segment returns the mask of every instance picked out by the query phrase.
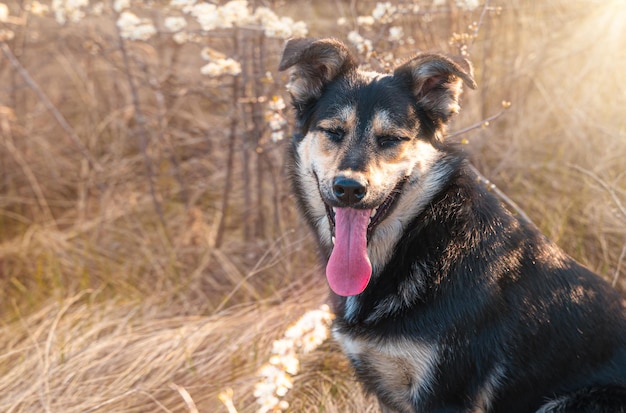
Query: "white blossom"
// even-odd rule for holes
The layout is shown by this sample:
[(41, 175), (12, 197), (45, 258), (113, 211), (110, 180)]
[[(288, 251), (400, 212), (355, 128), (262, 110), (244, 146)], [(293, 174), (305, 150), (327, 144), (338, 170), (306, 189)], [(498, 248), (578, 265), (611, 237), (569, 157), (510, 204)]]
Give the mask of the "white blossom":
[(115, 0), (113, 4), (113, 9), (118, 13), (122, 12), (122, 11), (131, 7), (130, 0)]
[(289, 389), (293, 388), (293, 380), (289, 374), (281, 369), (279, 369), (280, 373), (275, 376), (274, 380), (276, 384), (276, 395), (281, 397), (285, 396)]
[(248, 2), (245, 0), (233, 0), (225, 4), (218, 10), (219, 12), (222, 23), (221, 22), (221, 27), (226, 28), (233, 27), (235, 23), (242, 24), (246, 23), (249, 18)]
[(270, 37), (287, 39), (285, 38), (293, 37), (293, 27), (295, 23), (292, 18), (286, 17), (281, 18), (267, 23), (264, 27), (266, 36)]
[(5, 22), (8, 20), (9, 14), (9, 10), (7, 5), (3, 3), (0, 3), (0, 22)]
[(217, 11), (217, 6), (207, 3), (200, 3), (192, 6), (190, 12), (192, 16), (196, 18), (196, 19), (204, 31), (210, 31), (220, 27), (220, 19), (219, 15)]
[(44, 4), (38, 1), (32, 1), (28, 7), (29, 12), (34, 15), (39, 16), (43, 16), (47, 15), (50, 11), (50, 7), (46, 4)]
[(261, 406), (258, 411), (258, 413), (264, 413), (277, 409), (275, 408), (279, 405), (280, 401), (277, 397), (272, 394), (270, 394), (264, 397), (258, 398), (258, 401)]
[(226, 58), (226, 55), (210, 47), (205, 47), (201, 50), (201, 54), (202, 59), (208, 61), (224, 59)]
[(217, 6), (213, 4), (202, 2), (191, 5), (188, 3), (183, 6), (183, 11), (188, 10), (201, 26), (204, 31), (209, 31), (220, 28), (231, 28), (237, 25), (246, 25), (251, 19), (247, 0), (234, 0), (228, 2), (222, 6)]
[(356, 31), (352, 31), (348, 33), (347, 39), (356, 47), (359, 52), (364, 55), (366, 59), (370, 57), (373, 51), (373, 46), (371, 40), (366, 39), (362, 36)]
[(100, 16), (103, 14), (105, 7), (104, 8), (104, 3), (101, 1), (94, 4), (90, 6), (89, 14), (93, 16)]
[(274, 394), (276, 387), (274, 383), (268, 380), (264, 380), (255, 384), (253, 395), (257, 398), (264, 398), (268, 396), (274, 396)]
[(241, 73), (241, 67), (240, 63), (230, 58), (224, 59), (219, 59), (211, 61), (201, 68), (200, 70), (202, 74), (212, 77), (217, 77), (223, 75), (227, 75), (236, 76)]
[(480, 4), (479, 0), (456, 0), (456, 6), (466, 11), (472, 11), (480, 6)]
[(290, 353), (282, 356), (275, 355), (271, 357), (269, 362), (274, 365), (280, 367), (282, 370), (291, 375), (296, 375), (299, 371), (299, 361), (295, 354), (296, 353)]
[(382, 23), (388, 23), (393, 20), (393, 16), (397, 11), (397, 7), (390, 2), (386, 2), (384, 3), (378, 2), (375, 7), (372, 13), (372, 17), (377, 21), (379, 21)]
[(389, 40), (393, 42), (402, 42), (404, 38), (404, 34), (403, 29), (401, 26), (394, 26), (389, 29)]
[(191, 36), (187, 33), (183, 31), (179, 31), (179, 32), (173, 34), (172, 39), (178, 44), (182, 44), (187, 43), (187, 42), (192, 40)]
[(251, 17), (251, 22), (260, 24), (263, 29), (266, 36), (276, 38), (281, 38), (285, 39), (293, 37), (303, 37), (307, 35), (308, 31), (306, 24), (302, 21), (295, 22), (291, 17), (279, 17), (270, 9), (266, 7), (258, 7)]
[(196, 0), (171, 0), (170, 5), (171, 7), (180, 9), (185, 13), (191, 13), (192, 10), (196, 3)]
[[(288, 408), (288, 403), (280, 400), (293, 386), (293, 376), (299, 372), (299, 361), (297, 357), (297, 350), (301, 350), (305, 353), (313, 350), (326, 340), (329, 334), (328, 326), (334, 317), (327, 305), (323, 305), (319, 309), (308, 311), (295, 323), (286, 330), (283, 338), (274, 341), (272, 347), (272, 355), (268, 363), (259, 370), (260, 381), (255, 385), (254, 394), (260, 406), (256, 413), (265, 413), (271, 411), (280, 412)], [(281, 98), (273, 98), (275, 109), (282, 110), (284, 103)]]
[(1, 42), (12, 40), (14, 37), (14, 33), (12, 30), (4, 29), (0, 29), (0, 41), (3, 41)]
[(283, 140), (285, 136), (285, 135), (284, 131), (280, 130), (281, 131), (275, 131), (270, 134), (270, 139), (275, 143)]
[(51, 6), (58, 23), (64, 25), (68, 20), (72, 22), (78, 22), (85, 16), (85, 12), (83, 9), (89, 5), (89, 0), (53, 0)]
[(181, 8), (183, 12), (190, 13), (199, 23), (203, 31), (208, 31), (231, 28), (236, 26), (243, 27), (251, 25), (260, 25), (266, 36), (276, 38), (304, 37), (308, 32), (306, 24), (301, 21), (296, 22), (291, 17), (280, 17), (273, 11), (266, 7), (259, 7), (251, 14), (247, 0), (232, 0), (221, 6), (203, 2), (198, 3), (193, 0), (172, 0), (170, 4), (174, 7)]
[[(269, 100), (269, 104), (268, 105), (270, 110), (275, 111), (280, 111), (285, 109), (286, 105), (283, 99), (279, 96), (274, 96)], [(271, 72), (269, 75), (271, 76)]]
[(282, 339), (280, 340), (275, 340), (273, 343), (272, 348), (272, 352), (273, 354), (282, 355), (288, 354), (294, 351), (295, 351), (294, 346), (294, 342), (291, 340)]
[(282, 129), (285, 125), (286, 127), (287, 122), (283, 116), (278, 113), (273, 113), (269, 119), (268, 120), (269, 126), (272, 131), (276, 131)]
[(308, 29), (306, 23), (303, 21), (298, 21), (293, 24), (292, 29), (292, 36), (295, 37), (305, 37), (308, 33)]
[(187, 26), (187, 22), (185, 18), (183, 17), (169, 16), (164, 19), (164, 24), (165, 28), (171, 32), (178, 32), (185, 28)]
[(362, 26), (372, 26), (375, 24), (375, 20), (373, 16), (369, 15), (371, 16), (358, 16), (357, 19), (357, 25)]
[(123, 38), (131, 40), (147, 40), (151, 37), (156, 34), (156, 29), (150, 20), (146, 18), (140, 18), (130, 11), (123, 11), (117, 21), (117, 25), (120, 31), (120, 34)]

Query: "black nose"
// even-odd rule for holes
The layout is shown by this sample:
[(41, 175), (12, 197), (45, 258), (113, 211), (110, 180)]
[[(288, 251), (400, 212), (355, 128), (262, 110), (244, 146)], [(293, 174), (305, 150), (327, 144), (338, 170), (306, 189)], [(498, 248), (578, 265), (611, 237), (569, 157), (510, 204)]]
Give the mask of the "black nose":
[(353, 205), (359, 202), (365, 197), (367, 190), (366, 186), (356, 180), (342, 176), (335, 178), (333, 185), (333, 192), (337, 199), (343, 204), (347, 206)]

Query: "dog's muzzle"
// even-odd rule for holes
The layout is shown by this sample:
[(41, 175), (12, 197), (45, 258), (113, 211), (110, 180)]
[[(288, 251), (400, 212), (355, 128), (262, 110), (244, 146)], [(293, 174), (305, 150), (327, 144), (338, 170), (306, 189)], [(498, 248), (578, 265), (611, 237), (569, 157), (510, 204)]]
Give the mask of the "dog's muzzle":
[(332, 188), (335, 199), (331, 200), (324, 200), (328, 219), (331, 227), (331, 234), (334, 235), (335, 229), (335, 208), (371, 209), (370, 220), (368, 224), (367, 233), (369, 238), (375, 227), (383, 221), (392, 211), (406, 182), (408, 181), (408, 176), (400, 180), (383, 202), (376, 206), (369, 206), (361, 204), (368, 192), (368, 188), (367, 184), (362, 183), (355, 179), (349, 178), (343, 176), (339, 176), (334, 179)]
[(335, 196), (341, 207), (351, 207), (363, 200), (367, 193), (367, 186), (364, 184), (354, 179), (340, 176), (335, 178), (332, 187), (334, 196)]

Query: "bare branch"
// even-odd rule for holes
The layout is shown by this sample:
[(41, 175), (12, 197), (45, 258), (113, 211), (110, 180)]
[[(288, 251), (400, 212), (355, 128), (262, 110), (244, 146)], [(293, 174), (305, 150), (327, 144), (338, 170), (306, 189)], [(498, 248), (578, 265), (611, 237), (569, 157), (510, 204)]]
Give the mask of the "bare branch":
[(501, 191), (496, 185), (491, 182), (482, 174), (471, 164), (469, 164), (469, 168), (476, 174), (480, 182), (484, 184), (487, 188), (495, 194), (513, 210), (521, 219), (530, 224), (533, 224), (532, 220), (529, 217), (518, 204)]
[(490, 8), (489, 4), (489, 0), (485, 0), (480, 16), (469, 45), (468, 46), (468, 53), (469, 53), (474, 44), (476, 37), (477, 39), (478, 33), (483, 24), (486, 13)]
[(592, 172), (585, 169), (577, 165), (571, 164), (567, 166), (578, 171), (591, 178), (601, 186), (611, 197), (616, 206), (622, 215), (622, 219), (626, 221), (626, 209), (619, 198), (614, 191), (607, 183)]
[(486, 126), (492, 121), (499, 118), (505, 113), (506, 109), (493, 115), (474, 124), (462, 129), (449, 134), (446, 136), (449, 138), (455, 137), (461, 135), (470, 131), (476, 129)]
[(119, 41), (119, 46), (122, 56), (128, 83), (131, 94), (135, 120), (136, 121), (140, 148), (143, 158), (148, 181), (150, 194), (158, 216), (164, 229), (165, 227), (165, 220), (162, 207), (158, 198), (154, 182), (154, 174), (152, 162), (147, 150), (148, 144), (148, 131), (146, 127), (146, 120), (141, 109), (138, 91), (134, 82), (130, 65), (130, 59), (126, 47), (125, 41), (121, 34), (119, 27), (116, 24), (117, 33)]
[(0, 48), (5, 56), (24, 81), (35, 93), (39, 99), (57, 122), (66, 133), (72, 142), (78, 149), (96, 171), (101, 172), (103, 169), (82, 142), (77, 134), (64, 117), (54, 105), (47, 96), (12, 52), (10, 48), (6, 42), (0, 42)]

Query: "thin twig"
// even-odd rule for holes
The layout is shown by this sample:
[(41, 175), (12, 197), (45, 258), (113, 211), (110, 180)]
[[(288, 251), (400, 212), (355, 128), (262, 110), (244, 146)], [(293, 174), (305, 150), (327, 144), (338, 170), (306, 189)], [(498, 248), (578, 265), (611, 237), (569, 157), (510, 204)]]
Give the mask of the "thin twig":
[[(476, 174), (479, 181), (483, 184), (513, 210), (521, 219), (530, 224), (534, 224), (530, 218), (517, 203), (510, 198), (494, 184), (491, 182), (471, 164), (469, 164), (469, 168)], [(488, 125), (492, 121), (497, 119), (505, 113), (506, 108), (499, 112), (476, 123), (467, 127), (447, 135), (448, 138), (456, 137), (475, 129), (481, 128)], [(489, 4), (489, 0), (485, 0), (485, 2), (470, 42), (467, 48), (467, 53), (469, 54), (472, 48), (480, 30), (483, 24), (486, 13), (490, 8)]]
[(13, 157), (16, 163), (20, 166), (34, 193), (38, 204), (46, 220), (53, 223), (56, 227), (56, 221), (49, 205), (46, 199), (42, 188), (36, 176), (28, 162), (22, 155), (13, 141), (12, 135), (3, 130), (3, 141), (8, 151)]
[[(243, 232), (245, 241), (251, 240), (253, 222), (252, 221), (253, 217), (250, 213), (253, 207), (252, 200), (251, 179), (250, 142), (254, 139), (249, 124), (246, 124), (249, 118), (244, 110), (242, 118), (242, 122), (244, 127), (243, 142), (241, 153), (242, 159), (242, 168), (243, 196), (245, 208), (242, 211)], [(249, 40), (247, 33), (244, 33), (242, 37), (243, 43), (241, 51), (244, 57), (242, 60), (241, 82), (241, 86), (244, 96), (248, 94), (248, 84), (251, 73), (250, 65), (254, 63), (251, 58), (253, 54), (254, 47)]]
[(470, 131), (476, 129), (486, 126), (490, 122), (501, 117), (505, 113), (506, 109), (505, 109), (493, 115), (474, 124), (460, 130), (454, 132), (447, 135), (447, 139), (461, 135)]
[[(577, 171), (591, 178), (603, 188), (611, 197), (621, 215), (617, 215), (619, 219), (626, 221), (626, 209), (613, 189), (602, 179), (592, 172), (574, 164), (569, 164), (568, 167)], [(626, 255), (626, 243), (622, 249), (616, 267), (612, 283), (615, 288), (621, 271), (621, 265)]]
[(469, 164), (469, 168), (476, 174), (480, 182), (484, 184), (487, 188), (495, 194), (504, 202), (511, 207), (520, 218), (526, 222), (534, 225), (532, 221), (519, 205), (510, 198), (499, 189), (496, 185), (491, 182), (483, 175), (471, 164)]
[[(224, 298), (218, 306), (213, 311), (214, 315), (220, 312), (232, 298), (239, 289), (243, 287), (247, 289), (252, 294), (257, 296), (258, 300), (262, 299), (253, 290), (249, 289), (247, 283), (249, 279), (258, 274), (264, 269), (269, 268), (269, 266), (265, 267), (261, 265), (271, 253), (278, 251), (280, 244), (294, 231), (288, 231), (278, 238), (268, 247), (260, 258), (256, 262), (253, 268), (244, 276), (241, 274), (236, 284), (228, 294)], [(218, 251), (216, 250), (214, 254), (218, 260), (222, 257)]]
[(35, 93), (39, 99), (57, 122), (66, 133), (72, 142), (95, 170), (100, 172), (104, 169), (91, 154), (85, 145), (81, 142), (80, 138), (65, 118), (54, 105), (47, 96), (12, 52), (10, 48), (6, 42), (0, 42), (0, 48), (5, 56), (24, 81)]
[(487, 10), (489, 10), (489, 0), (485, 0), (485, 2), (478, 21), (469, 45), (468, 44), (467, 52), (469, 53), (474, 44), (475, 41), (477, 37), (479, 31), (482, 26)]
[(187, 390), (183, 387), (172, 382), (168, 385), (171, 389), (177, 391), (183, 399), (188, 408), (189, 413), (198, 413), (199, 411), (193, 399)]
[[(264, 128), (263, 123), (263, 109), (258, 97), (263, 95), (262, 85), (260, 80), (263, 76), (262, 69), (266, 66), (265, 61), (265, 45), (263, 41), (264, 37), (262, 35), (257, 37), (258, 44), (251, 50), (253, 82), (253, 92), (257, 98), (251, 106), (253, 130), (253, 132), (256, 137), (256, 190), (256, 215), (254, 223), (254, 236), (264, 239), (265, 233), (265, 220), (263, 204), (263, 196), (265, 192), (264, 183), (264, 176), (263, 159), (266, 155), (263, 151)], [(254, 39), (252, 42), (254, 46)]]
[(617, 283), (620, 273), (621, 269), (621, 265), (623, 261), (626, 256), (626, 244), (624, 244), (620, 256), (619, 256), (616, 268), (612, 282), (612, 286), (615, 287)]
[[(225, 183), (222, 195), (221, 206), (214, 244), (215, 248), (219, 249), (222, 245), (225, 229), (226, 221), (232, 188), (232, 181), (233, 177), (235, 145), (237, 136), (238, 116), (239, 105), (238, 105), (240, 81), (238, 76), (234, 76), (232, 86), (232, 99), (233, 109), (229, 131), (227, 157)], [(238, 32), (235, 30), (233, 37), (235, 55), (239, 55), (239, 47)]]
[(149, 83), (154, 93), (157, 106), (157, 118), (159, 126), (157, 134), (158, 138), (165, 146), (169, 154), (169, 158), (174, 170), (174, 176), (180, 187), (180, 195), (183, 202), (188, 209), (190, 207), (187, 186), (181, 172), (181, 164), (176, 152), (175, 147), (172, 141), (171, 133), (168, 133), (168, 124), (167, 115), (168, 109), (166, 100), (159, 80), (145, 69), (145, 74), (149, 79)]
[(626, 221), (626, 207), (623, 205), (613, 189), (604, 181), (592, 172), (585, 169), (577, 165), (569, 164), (568, 167), (576, 170), (591, 178), (599, 184), (611, 197), (616, 206), (622, 215), (622, 219)]
[(233, 396), (234, 392), (233, 392), (232, 388), (228, 388), (224, 390), (218, 395), (219, 400), (224, 404), (224, 405), (228, 411), (228, 413), (238, 413), (238, 412), (234, 405), (233, 400)]
[(163, 228), (166, 228), (165, 220), (161, 204), (158, 199), (154, 181), (154, 175), (152, 161), (147, 151), (148, 141), (148, 132), (145, 125), (146, 121), (140, 106), (139, 96), (133, 78), (130, 65), (130, 59), (127, 52), (124, 39), (121, 34), (119, 27), (115, 25), (119, 41), (119, 46), (122, 56), (133, 104), (135, 121), (136, 121), (139, 138), (140, 149), (142, 153), (145, 168), (149, 186), (149, 191), (158, 216)]

